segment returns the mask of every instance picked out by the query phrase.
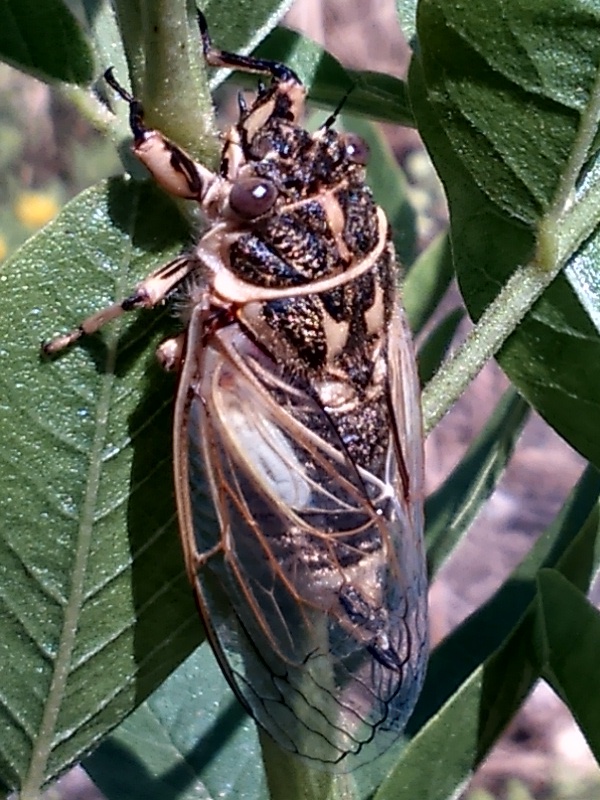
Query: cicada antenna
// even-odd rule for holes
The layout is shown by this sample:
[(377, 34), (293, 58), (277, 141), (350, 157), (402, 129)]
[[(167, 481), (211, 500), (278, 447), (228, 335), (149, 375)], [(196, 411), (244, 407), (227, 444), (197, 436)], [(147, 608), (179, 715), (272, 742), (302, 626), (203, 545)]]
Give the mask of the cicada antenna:
[(210, 66), (231, 68), (246, 72), (270, 75), (275, 82), (293, 82), (301, 84), (300, 79), (292, 69), (279, 62), (240, 55), (219, 49), (213, 45), (208, 29), (208, 23), (202, 12), (198, 10), (197, 15), (198, 24), (201, 36), (205, 60)]
[(320, 127), (322, 130), (326, 130), (333, 126), (347, 101), (350, 95), (355, 88), (354, 83), (344, 94), (334, 110), (328, 117)]

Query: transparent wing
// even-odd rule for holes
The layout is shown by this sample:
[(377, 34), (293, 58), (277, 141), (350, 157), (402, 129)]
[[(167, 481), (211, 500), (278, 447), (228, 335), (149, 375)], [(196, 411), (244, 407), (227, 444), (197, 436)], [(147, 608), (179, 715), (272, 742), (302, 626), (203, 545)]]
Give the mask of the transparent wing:
[[(361, 762), (387, 748), (403, 726), (414, 705), (421, 684), (426, 656), (426, 590), (421, 536), (422, 445), (417, 386), (409, 340), (396, 319), (390, 340), (388, 401), (390, 436), (384, 475), (374, 475), (351, 461), (334, 423), (307, 386), (289, 384), (275, 364), (262, 354), (235, 325), (221, 330), (202, 347), (202, 320), (197, 313), (189, 329), (188, 348), (176, 412), (176, 484), (186, 560), (212, 643), (233, 688), (258, 722), (285, 748), (336, 769), (352, 768), (346, 755), (360, 753)], [(215, 504), (220, 530), (207, 526), (201, 510), (208, 486)]]

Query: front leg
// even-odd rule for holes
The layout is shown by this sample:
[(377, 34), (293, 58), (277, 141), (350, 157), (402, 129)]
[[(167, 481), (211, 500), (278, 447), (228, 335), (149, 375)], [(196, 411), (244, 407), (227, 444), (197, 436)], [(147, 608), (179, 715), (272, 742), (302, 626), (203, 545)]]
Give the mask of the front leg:
[(54, 355), (77, 341), (82, 337), (93, 333), (100, 329), (104, 324), (120, 316), (126, 312), (142, 308), (151, 308), (162, 302), (172, 289), (197, 266), (197, 262), (188, 256), (181, 256), (155, 270), (137, 286), (132, 294), (123, 300), (116, 302), (85, 319), (80, 325), (69, 332), (42, 344), (42, 350), (45, 355), (50, 356)]
[(218, 178), (215, 174), (194, 160), (180, 147), (163, 135), (160, 131), (146, 127), (142, 104), (121, 86), (114, 77), (111, 67), (105, 72), (104, 77), (107, 82), (129, 105), (129, 121), (134, 140), (132, 151), (149, 171), (160, 186), (172, 195), (182, 198), (195, 200), (202, 203), (209, 189)]

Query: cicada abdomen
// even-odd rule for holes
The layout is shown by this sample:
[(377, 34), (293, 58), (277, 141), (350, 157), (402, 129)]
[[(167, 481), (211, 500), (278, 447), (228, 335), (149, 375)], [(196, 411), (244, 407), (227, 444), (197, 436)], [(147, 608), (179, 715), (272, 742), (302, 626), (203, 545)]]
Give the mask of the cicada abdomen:
[[(346, 770), (384, 750), (397, 738), (413, 708), (423, 680), (427, 654), (426, 581), (422, 536), (423, 465), (419, 393), (410, 334), (397, 296), (395, 256), (388, 223), (365, 183), (366, 145), (356, 137), (335, 132), (332, 118), (313, 134), (300, 125), (306, 90), (286, 65), (228, 54), (212, 46), (203, 16), (199, 16), (206, 62), (271, 75), (271, 86), (261, 88), (251, 104), (241, 103), (239, 119), (226, 136), (219, 172), (215, 175), (157, 132), (144, 127), (142, 107), (108, 74), (109, 83), (130, 103), (135, 152), (168, 191), (200, 202), (209, 227), (190, 253), (153, 273), (126, 301), (94, 316), (73, 333), (52, 342), (46, 350), (55, 351), (125, 310), (154, 304), (179, 285), (187, 324), (184, 340), (168, 349), (170, 361), (181, 369), (175, 416), (174, 453), (178, 513), (187, 568), (213, 649), (231, 686), (254, 718), (281, 746), (327, 768)], [(219, 526), (208, 525), (202, 511), (209, 489)]]

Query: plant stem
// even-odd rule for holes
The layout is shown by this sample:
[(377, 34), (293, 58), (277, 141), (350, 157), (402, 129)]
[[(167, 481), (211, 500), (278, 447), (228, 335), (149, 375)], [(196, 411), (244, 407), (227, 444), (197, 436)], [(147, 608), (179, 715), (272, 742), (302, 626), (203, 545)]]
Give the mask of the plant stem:
[[(78, 86), (74, 84), (64, 84), (59, 87), (60, 94), (73, 105), (74, 105), (82, 116), (99, 132), (107, 136), (114, 137), (115, 119), (114, 115), (97, 99), (89, 89)], [(128, 127), (122, 131), (129, 133)]]
[(217, 164), (219, 149), (212, 100), (207, 80), (200, 34), (197, 25), (194, 6), (184, 0), (142, 0), (142, 13), (144, 34), (145, 70), (142, 99), (149, 124), (159, 127), (163, 133), (205, 164)]
[(352, 773), (333, 774), (309, 767), (308, 763), (283, 750), (266, 734), (259, 732), (269, 791), (270, 800), (357, 800), (359, 796)]
[(424, 389), (422, 399), (425, 436), (429, 434), (480, 371), (485, 364), (500, 348), (557, 273), (543, 272), (530, 264), (516, 270), (484, 313), (471, 333), (454, 354), (445, 363)]
[(140, 0), (114, 0), (113, 3), (129, 70), (132, 91), (135, 97), (139, 97), (143, 87), (143, 81), (145, 66), (145, 57), (143, 48), (142, 25), (142, 17), (140, 5)]

